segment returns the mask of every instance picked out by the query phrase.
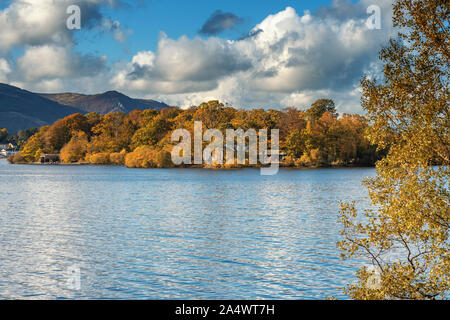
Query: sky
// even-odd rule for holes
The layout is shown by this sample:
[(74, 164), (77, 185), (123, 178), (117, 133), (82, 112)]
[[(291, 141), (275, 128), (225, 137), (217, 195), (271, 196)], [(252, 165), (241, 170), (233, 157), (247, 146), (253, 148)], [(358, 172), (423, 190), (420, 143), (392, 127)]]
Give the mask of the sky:
[[(182, 107), (197, 105), (204, 101), (218, 100), (238, 108), (281, 108), (293, 106), (303, 110), (320, 97), (335, 100), (339, 113), (362, 113), (360, 105), (360, 80), (363, 75), (376, 76), (381, 72), (377, 53), (394, 33), (392, 26), (392, 0), (309, 0), (287, 1), (280, 0), (238, 1), (199, 0), (191, 1), (165, 0), (0, 0), (0, 81), (32, 91), (51, 93), (60, 92), (99, 93), (115, 89), (133, 97), (154, 99)], [(66, 23), (71, 14), (66, 11), (71, 4), (80, 7), (81, 29), (68, 30)], [(369, 28), (367, 22), (379, 17), (380, 28)], [(375, 4), (381, 14), (376, 17), (366, 9)]]

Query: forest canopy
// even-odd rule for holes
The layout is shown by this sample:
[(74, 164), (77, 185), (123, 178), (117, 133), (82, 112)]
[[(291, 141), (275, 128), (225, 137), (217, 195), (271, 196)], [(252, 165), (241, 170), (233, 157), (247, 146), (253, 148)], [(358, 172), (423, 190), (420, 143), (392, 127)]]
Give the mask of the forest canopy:
[(242, 110), (227, 106), (217, 101), (212, 101), (184, 110), (173, 107), (159, 111), (151, 109), (145, 110), (134, 110), (128, 114), (119, 112), (100, 115), (96, 113), (83, 114), (74, 114), (57, 121), (50, 126), (41, 127), (22, 147), (20, 152), (9, 160), (14, 163), (29, 163), (38, 162), (42, 154), (59, 154), (62, 163), (109, 164), (140, 168), (172, 167), (170, 152), (175, 144), (170, 138), (174, 129), (186, 129), (193, 133), (194, 121), (202, 121), (204, 130), (214, 128), (225, 132), (226, 129), (265, 129), (269, 130), (278, 129), (280, 133), (281, 165), (291, 167), (348, 166), (355, 165), (372, 167), (382, 154), (364, 137), (368, 124), (367, 119), (362, 116), (345, 114), (339, 118), (333, 101), (328, 99), (319, 99), (306, 112), (295, 108), (288, 108), (281, 110), (266, 110), (260, 109)]

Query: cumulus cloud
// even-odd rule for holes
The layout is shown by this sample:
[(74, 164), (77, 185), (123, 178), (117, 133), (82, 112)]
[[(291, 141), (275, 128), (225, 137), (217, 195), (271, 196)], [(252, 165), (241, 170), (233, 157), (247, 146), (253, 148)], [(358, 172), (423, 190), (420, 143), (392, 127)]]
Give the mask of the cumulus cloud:
[(333, 20), (323, 20), (307, 12), (303, 16), (299, 16), (293, 8), (289, 7), (282, 12), (267, 18), (254, 29), (261, 30), (256, 36), (236, 44), (249, 52), (258, 59), (257, 67), (252, 75), (254, 87), (261, 90), (270, 90), (280, 92), (291, 92), (299, 90), (341, 89), (353, 85), (377, 56), (380, 46), (380, 41), (385, 40), (385, 34), (379, 38), (380, 33), (367, 30), (365, 26), (365, 20), (356, 20), (352, 19), (343, 21)]
[(72, 42), (72, 32), (66, 28), (67, 15), (66, 10), (69, 5), (75, 4), (80, 7), (82, 14), (82, 28), (92, 28), (100, 24), (102, 17), (100, 10), (103, 5), (108, 5), (112, 6), (117, 5), (118, 1), (108, 0), (62, 0), (58, 1), (50, 0), (15, 0), (7, 7), (0, 11), (0, 44), (0, 51), (7, 51), (15, 47), (25, 45), (39, 45), (53, 43), (59, 44)]
[(364, 73), (373, 72), (373, 67), (382, 44), (387, 41), (392, 31), (391, 24), (391, 1), (383, 0), (379, 2), (381, 8), (384, 28), (380, 30), (369, 30), (365, 24), (368, 17), (366, 10), (370, 4), (368, 0), (362, 0), (356, 4), (341, 0), (335, 0), (330, 7), (323, 7), (313, 13), (307, 11), (301, 14), (289, 7), (282, 11), (267, 17), (250, 31), (248, 36), (236, 41), (229, 41), (212, 37), (206, 39), (182, 37), (178, 39), (161, 38), (157, 52), (148, 51), (139, 53), (117, 73), (112, 83), (116, 88), (142, 94), (148, 94), (173, 104), (188, 106), (209, 99), (218, 99), (242, 107), (265, 107), (306, 106), (318, 98), (327, 97), (334, 99), (342, 112), (360, 111), (360, 93), (359, 82)]
[(138, 53), (126, 69), (121, 71), (113, 80), (113, 84), (122, 88), (127, 87), (140, 91), (150, 91), (154, 93), (165, 93), (169, 94), (211, 90), (217, 87), (219, 80), (242, 71), (248, 70), (252, 67), (250, 59), (238, 50), (231, 42), (216, 38), (203, 39), (199, 38), (190, 39), (184, 36), (177, 40), (169, 39), (164, 33), (160, 39), (156, 54), (150, 51)]
[[(66, 22), (68, 17), (67, 8), (74, 3), (80, 7), (81, 13), (82, 30), (96, 30), (100, 27), (111, 33), (117, 41), (124, 42), (130, 31), (122, 29), (119, 21), (113, 21), (102, 16), (101, 10), (104, 6), (115, 7), (122, 5), (122, 1), (112, 0), (14, 0), (0, 11), (0, 57), (9, 57), (12, 62), (7, 64), (6, 72), (0, 65), (0, 81), (19, 84), (28, 89), (41, 88), (48, 90), (55, 90), (63, 87), (66, 79), (76, 82), (80, 78), (96, 76), (106, 70), (106, 57), (95, 56), (91, 54), (81, 54), (76, 51), (75, 31), (67, 29)], [(21, 56), (12, 55), (13, 51), (18, 52), (24, 51)]]
[(226, 30), (233, 29), (237, 24), (242, 22), (244, 20), (234, 14), (229, 12), (222, 12), (221, 10), (217, 10), (212, 14), (204, 24), (199, 32), (200, 33), (206, 35), (216, 35)]
[(17, 66), (19, 71), (27, 81), (33, 81), (39, 79), (46, 79), (72, 77), (81, 77), (94, 76), (105, 67), (105, 57), (97, 57), (90, 55), (83, 55), (74, 52), (68, 47), (45, 45), (42, 46), (35, 46), (27, 48), (24, 54), (17, 61)]
[[(103, 0), (54, 1), (50, 0), (16, 0), (0, 12), (0, 80), (20, 84), (30, 90), (51, 91), (61, 90), (94, 92), (114, 89), (123, 91), (127, 94), (161, 100), (173, 105), (186, 106), (195, 105), (206, 100), (218, 99), (238, 107), (269, 107), (274, 108), (290, 106), (306, 107), (317, 99), (325, 97), (334, 99), (340, 112), (360, 112), (360, 95), (359, 80), (365, 73), (374, 74), (378, 72), (376, 62), (380, 48), (392, 33), (392, 0), (377, 0), (382, 12), (382, 30), (369, 30), (365, 24), (369, 16), (365, 10), (374, 2), (370, 0), (360, 0), (356, 3), (346, 0), (333, 0), (331, 5), (322, 7), (314, 12), (298, 12), (290, 7), (268, 16), (253, 28), (246, 37), (238, 40), (225, 40), (213, 36), (189, 38), (184, 36), (174, 40), (162, 33), (156, 50), (141, 50), (127, 61), (120, 61), (107, 67), (106, 58), (77, 53), (72, 33), (65, 28), (65, 9), (68, 3), (83, 5), (87, 13), (86, 28), (93, 28), (98, 23), (102, 29), (111, 32), (116, 41), (125, 42), (130, 33), (119, 21), (103, 17), (100, 9), (102, 5), (115, 6), (120, 5), (119, 1)], [(203, 35), (213, 35), (232, 27), (241, 20), (231, 13), (215, 12), (202, 28)], [(14, 61), (8, 52), (17, 47), (24, 48), (24, 53)]]

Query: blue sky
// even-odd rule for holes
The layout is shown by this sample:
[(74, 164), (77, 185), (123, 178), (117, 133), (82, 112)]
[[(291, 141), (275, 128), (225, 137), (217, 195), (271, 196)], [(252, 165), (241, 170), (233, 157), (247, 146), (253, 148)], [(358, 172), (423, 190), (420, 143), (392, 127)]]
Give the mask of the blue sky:
[[(149, 98), (184, 107), (215, 99), (243, 108), (280, 108), (292, 106), (304, 109), (317, 99), (330, 98), (336, 101), (339, 112), (360, 112), (360, 79), (365, 75), (373, 76), (379, 73), (378, 52), (393, 33), (391, 20), (393, 0), (346, 0), (250, 1), (238, 0), (220, 1), (214, 0), (172, 1), (89, 0), (0, 0), (0, 81), (36, 92), (67, 92), (94, 93), (117, 90), (134, 97)], [(75, 4), (81, 8), (82, 30), (69, 30), (66, 25), (68, 7)], [(382, 28), (373, 29), (368, 26), (368, 21), (373, 18), (367, 11), (375, 2), (380, 14), (374, 18), (381, 21)]]
[(81, 31), (77, 34), (76, 38), (79, 43), (79, 48), (84, 52), (107, 52), (111, 61), (116, 61), (132, 55), (141, 50), (156, 50), (160, 32), (165, 32), (171, 39), (186, 35), (191, 38), (199, 36), (199, 31), (204, 23), (215, 11), (220, 10), (233, 13), (243, 19), (235, 28), (217, 35), (218, 37), (230, 39), (237, 39), (245, 35), (258, 23), (271, 14), (279, 12), (290, 6), (300, 13), (306, 10), (313, 11), (322, 6), (330, 5), (332, 0), (300, 0), (296, 1), (266, 0), (255, 1), (237, 0), (220, 1), (216, 0), (198, 0), (192, 1), (170, 0), (149, 0), (145, 1), (129, 1), (130, 5), (117, 8), (106, 8), (102, 10), (105, 15), (121, 22), (123, 26), (133, 30), (125, 46), (120, 46), (109, 34), (93, 34)]

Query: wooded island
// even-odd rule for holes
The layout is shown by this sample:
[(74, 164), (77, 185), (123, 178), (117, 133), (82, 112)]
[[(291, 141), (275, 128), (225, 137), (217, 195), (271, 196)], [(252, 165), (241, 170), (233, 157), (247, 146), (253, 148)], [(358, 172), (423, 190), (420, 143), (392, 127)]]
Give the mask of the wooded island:
[[(365, 131), (368, 126), (367, 120), (361, 115), (338, 115), (333, 101), (328, 99), (320, 99), (304, 112), (295, 108), (288, 108), (281, 110), (265, 110), (261, 109), (241, 110), (230, 107), (216, 101), (212, 101), (184, 110), (173, 107), (158, 111), (153, 109), (143, 110), (135, 110), (129, 113), (116, 112), (103, 115), (95, 113), (83, 114), (74, 114), (59, 120), (49, 126), (42, 127), (22, 145), (20, 152), (9, 158), (11, 163), (40, 163), (45, 154), (58, 155), (61, 163), (71, 164), (123, 165), (133, 168), (164, 168), (173, 167), (170, 152), (175, 144), (170, 138), (173, 130), (182, 128), (193, 132), (194, 121), (202, 121), (204, 129), (214, 128), (224, 132), (228, 129), (268, 129), (279, 129), (280, 141), (281, 166), (288, 167), (359, 166), (372, 166), (382, 156), (365, 137)], [(214, 168), (231, 168), (246, 167), (252, 165), (241, 165), (213, 164)]]

